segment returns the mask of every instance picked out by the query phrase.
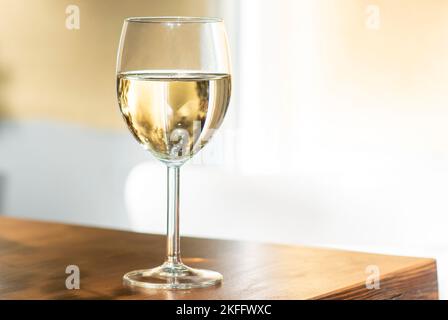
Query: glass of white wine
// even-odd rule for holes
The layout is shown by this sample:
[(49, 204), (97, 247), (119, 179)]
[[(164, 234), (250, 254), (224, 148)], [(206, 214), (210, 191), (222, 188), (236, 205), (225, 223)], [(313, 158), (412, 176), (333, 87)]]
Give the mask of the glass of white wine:
[(227, 37), (223, 21), (217, 18), (197, 17), (133, 17), (125, 20), (119, 46), (117, 64), (117, 93), (120, 109), (130, 131), (141, 145), (167, 166), (167, 258), (161, 266), (150, 269), (132, 271), (124, 275), (124, 282), (129, 285), (149, 288), (170, 289), (186, 289), (212, 286), (221, 283), (222, 275), (216, 272), (188, 267), (182, 263), (180, 252), (179, 219), (179, 168), (206, 144), (223, 122), (229, 102), (231, 91), (230, 63)]

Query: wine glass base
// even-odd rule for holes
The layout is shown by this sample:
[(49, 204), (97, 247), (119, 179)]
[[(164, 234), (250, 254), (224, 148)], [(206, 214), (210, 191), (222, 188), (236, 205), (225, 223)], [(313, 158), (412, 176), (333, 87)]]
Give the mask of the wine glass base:
[(203, 288), (217, 285), (221, 283), (223, 278), (221, 274), (217, 272), (207, 270), (191, 268), (181, 263), (173, 263), (165, 262), (163, 265), (150, 269), (137, 270), (126, 273), (123, 278), (125, 284), (131, 286), (135, 286), (144, 288), (161, 289), (182, 290), (196, 288)]

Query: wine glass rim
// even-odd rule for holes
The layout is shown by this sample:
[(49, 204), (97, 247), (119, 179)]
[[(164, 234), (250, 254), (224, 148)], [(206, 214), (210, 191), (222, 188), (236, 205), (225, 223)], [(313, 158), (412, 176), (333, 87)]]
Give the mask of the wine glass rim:
[(157, 23), (161, 24), (168, 23), (218, 23), (224, 21), (220, 18), (212, 17), (201, 17), (179, 16), (148, 16), (144, 17), (129, 17), (125, 19), (126, 22), (145, 23)]

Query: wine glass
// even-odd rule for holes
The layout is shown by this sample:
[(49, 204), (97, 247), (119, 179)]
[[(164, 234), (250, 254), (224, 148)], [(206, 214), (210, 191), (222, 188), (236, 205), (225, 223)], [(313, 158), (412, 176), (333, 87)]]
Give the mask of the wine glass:
[(225, 116), (229, 102), (231, 91), (230, 60), (226, 33), (223, 21), (217, 18), (199, 17), (131, 17), (124, 21), (118, 52), (117, 67), (117, 93), (120, 109), (130, 131), (141, 145), (167, 166), (167, 258), (161, 266), (150, 269), (132, 271), (124, 275), (124, 282), (129, 285), (149, 288), (170, 289), (186, 289), (212, 286), (221, 283), (222, 275), (216, 272), (188, 267), (182, 263), (180, 252), (179, 219), (179, 175), (180, 167), (206, 144), (220, 126)]

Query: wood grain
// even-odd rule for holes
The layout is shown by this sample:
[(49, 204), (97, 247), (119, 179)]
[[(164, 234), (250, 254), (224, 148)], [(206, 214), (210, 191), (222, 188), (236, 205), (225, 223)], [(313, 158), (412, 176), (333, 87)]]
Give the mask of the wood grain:
[[(5, 217), (0, 217), (0, 299), (438, 299), (436, 262), (432, 259), (392, 256), (316, 248), (231, 241), (188, 238), (182, 238), (182, 249), (185, 263), (195, 267), (213, 269), (224, 274), (224, 283), (218, 287), (185, 291), (135, 290), (122, 285), (122, 276), (127, 271), (155, 266), (161, 263), (164, 257), (165, 241), (163, 236), (25, 220)], [(68, 265), (78, 265), (81, 275), (81, 289), (68, 291), (65, 286), (66, 275), (65, 270)], [(380, 289), (366, 290), (365, 282), (368, 275), (365, 271), (368, 265), (377, 265), (380, 271)]]

